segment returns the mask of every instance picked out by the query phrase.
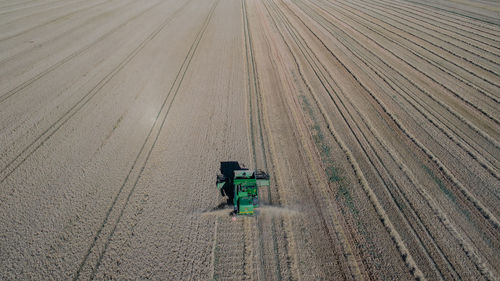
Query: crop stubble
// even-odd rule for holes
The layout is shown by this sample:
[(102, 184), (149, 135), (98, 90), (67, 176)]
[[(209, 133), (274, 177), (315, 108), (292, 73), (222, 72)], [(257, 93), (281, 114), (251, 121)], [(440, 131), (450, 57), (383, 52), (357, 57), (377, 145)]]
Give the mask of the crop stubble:
[[(35, 1), (0, 2), (0, 139), (1, 279), (89, 279), (132, 278), (246, 280), (360, 280), (365, 279), (498, 280), (500, 259), (499, 211), (500, 161), (500, 62), (498, 4), (487, 2), (404, 1), (244, 0), (120, 2), (110, 1)], [(232, 222), (228, 209), (215, 209), (222, 201), (212, 183), (220, 161), (235, 160), (271, 173), (272, 187), (261, 189), (262, 207), (257, 217), (240, 217)]]

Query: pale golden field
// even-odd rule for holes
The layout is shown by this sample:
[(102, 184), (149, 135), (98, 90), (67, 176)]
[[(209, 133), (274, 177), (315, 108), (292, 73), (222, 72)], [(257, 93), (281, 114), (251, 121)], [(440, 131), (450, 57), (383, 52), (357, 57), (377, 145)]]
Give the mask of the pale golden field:
[[(143, 0), (0, 0), (0, 280), (470, 280), (500, 280), (500, 3), (492, 0)], [(271, 174), (272, 187), (261, 190), (263, 205), (257, 216), (231, 219), (229, 209), (217, 209), (224, 200), (214, 185), (221, 161), (239, 161), (248, 167), (264, 169)]]

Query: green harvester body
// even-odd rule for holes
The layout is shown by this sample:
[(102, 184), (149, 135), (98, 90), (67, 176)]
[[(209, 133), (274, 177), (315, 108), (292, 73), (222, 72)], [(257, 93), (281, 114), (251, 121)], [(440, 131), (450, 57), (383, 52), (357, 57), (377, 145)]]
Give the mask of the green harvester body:
[(234, 170), (234, 178), (227, 178), (219, 175), (217, 179), (217, 187), (219, 190), (226, 185), (230, 188), (234, 188), (234, 194), (233, 201), (235, 214), (240, 215), (254, 215), (255, 210), (254, 209), (259, 206), (259, 186), (270, 186), (269, 175), (262, 171), (246, 170)]

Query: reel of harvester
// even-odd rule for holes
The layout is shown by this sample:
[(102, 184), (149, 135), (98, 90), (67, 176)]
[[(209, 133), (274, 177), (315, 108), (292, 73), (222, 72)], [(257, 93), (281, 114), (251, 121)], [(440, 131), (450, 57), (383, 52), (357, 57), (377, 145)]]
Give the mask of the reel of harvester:
[(239, 215), (254, 215), (254, 209), (259, 206), (259, 187), (264, 186), (270, 186), (270, 176), (265, 172), (261, 170), (250, 170), (242, 168), (237, 165), (235, 169), (228, 170), (226, 164), (226, 170), (223, 163), (238, 163), (236, 162), (221, 162), (221, 170), (222, 174), (217, 175), (217, 187), (221, 192), (222, 195), (228, 196), (228, 203), (234, 205), (234, 214)]

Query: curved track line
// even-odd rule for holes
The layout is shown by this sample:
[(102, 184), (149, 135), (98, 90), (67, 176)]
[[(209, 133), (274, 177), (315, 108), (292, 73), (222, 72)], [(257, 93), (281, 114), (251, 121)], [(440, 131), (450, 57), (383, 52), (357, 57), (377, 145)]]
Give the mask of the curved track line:
[[(260, 89), (253, 48), (252, 38), (250, 30), (246, 5), (246, 0), (242, 0), (242, 10), (245, 41), (245, 53), (247, 70), (248, 98), (250, 121), (249, 128), (250, 130), (251, 156), (255, 169), (261, 163), (263, 169), (269, 172), (268, 167), (268, 161), (270, 161), (266, 153), (262, 120), (262, 107)], [(278, 250), (278, 245), (276, 231), (276, 222), (275, 218), (271, 218), (271, 231), (274, 253), (274, 261), (276, 264), (276, 276), (277, 280), (281, 280), (281, 267)], [(259, 235), (259, 247), (260, 253), (259, 257), (260, 265), (260, 274), (264, 280), (268, 280), (265, 275), (263, 253), (264, 253), (262, 220), (257, 217), (257, 227)], [(273, 205), (273, 199), (271, 193), (271, 187), (268, 187), (268, 195), (269, 203)], [(256, 142), (260, 143), (260, 153), (257, 155)], [(255, 106), (257, 116), (252, 115)], [(255, 125), (253, 121), (254, 117), (258, 118)], [(256, 104), (254, 105), (252, 95), (256, 100)], [(276, 199), (274, 203), (279, 203), (279, 198)], [(253, 133), (256, 127), (257, 132)]]
[[(399, 236), (399, 235), (392, 224), (388, 219), (388, 217), (378, 201), (378, 200), (366, 181), (357, 163), (354, 159), (355, 159), (348, 149), (343, 143), (338, 134), (335, 130), (333, 124), (327, 116), (325, 115), (323, 106), (320, 104), (314, 92), (309, 89), (310, 94), (313, 96), (316, 104), (321, 111), (323, 116), (327, 122), (329, 126), (330, 132), (335, 140), (346, 154), (351, 163), (351, 164), (354, 169), (360, 183), (362, 183), (364, 189), (367, 193), (370, 200), (376, 209), (378, 214), (382, 217), (382, 221), (396, 245), (402, 256), (405, 256), (404, 262), (408, 266), (415, 276), (423, 276), (417, 266), (412, 257), (408, 256), (409, 252), (406, 247), (403, 241)], [(301, 71), (297, 61), (295, 61), (296, 67)], [(302, 73), (301, 75), (302, 79), (304, 79)], [(374, 196), (370, 196), (371, 193)]]
[[(499, 36), (500, 34), (496, 34), (492, 32), (496, 32), (498, 33), (498, 29), (492, 27), (480, 24), (474, 21), (468, 21), (466, 16), (447, 10), (425, 5), (425, 4), (420, 2), (404, 1), (396, 1), (401, 5), (405, 6), (410, 7), (415, 10), (428, 12), (424, 14), (432, 16), (440, 15), (442, 20), (451, 22), (459, 26), (464, 26), (480, 32), (494, 36)], [(469, 26), (465, 25), (466, 22)], [(457, 15), (459, 16), (454, 16), (453, 14)], [(444, 11), (443, 13), (439, 10)]]
[(6, 93), (0, 96), (0, 104), (4, 102), (5, 100), (18, 93), (25, 88), (57, 68), (66, 63), (75, 57), (83, 53), (89, 49), (94, 45), (124, 26), (155, 7), (163, 3), (159, 2), (142, 11), (138, 14), (128, 19), (124, 22), (115, 27), (109, 31), (102, 35), (94, 41), (75, 52), (69, 55), (63, 59), (24, 82), (10, 90)]
[[(474, 125), (469, 122), (463, 117), (457, 113), (449, 106), (438, 100), (434, 97), (427, 91), (418, 86), (416, 83), (410, 80), (406, 77), (402, 76), (404, 79), (423, 93), (428, 97), (443, 107), (454, 116), (463, 122), (471, 128), (475, 132), (486, 138), (490, 142), (498, 148), (499, 147), (498, 142), (490, 137), (485, 133)], [(387, 67), (397, 72), (394, 68), (387, 64), (384, 60), (380, 58), (375, 54), (366, 48), (362, 47), (365, 50), (370, 53), (373, 57), (377, 58)], [(374, 41), (379, 47), (395, 56), (397, 58), (404, 61), (403, 59), (395, 54), (394, 53), (378, 43)], [(351, 39), (349, 40), (356, 40), (348, 35), (349, 34), (343, 33)], [(354, 55), (360, 57), (354, 51), (353, 53)], [(419, 70), (414, 66), (411, 68)], [(328, 31), (330, 29), (324, 28)], [(321, 17), (326, 20), (322, 15)], [(327, 12), (329, 15), (334, 16), (332, 15)], [(463, 99), (459, 99), (463, 101)], [(332, 33), (331, 31), (328, 32)]]
[[(496, 49), (500, 49), (497, 45), (492, 44), (484, 42), (469, 36), (464, 35), (459, 31), (468, 33), (482, 38), (486, 40), (495, 42), (500, 44), (500, 40), (497, 40), (498, 35), (489, 34), (495, 36), (492, 38), (477, 33), (483, 31), (476, 29), (463, 25), (463, 22), (455, 22), (455, 26), (449, 23), (453, 21), (440, 21), (426, 13), (421, 10), (413, 9), (408, 6), (402, 5), (397, 5), (396, 2), (391, 2), (380, 0), (376, 3), (381, 3), (387, 7), (391, 7), (400, 11), (404, 11), (412, 15), (419, 16), (421, 21), (443, 29), (451, 32), (455, 32), (465, 37), (487, 45), (492, 47)], [(468, 31), (463, 28), (470, 28), (476, 31), (474, 32)], [(445, 28), (441, 25), (449, 26), (451, 28)], [(431, 20), (429, 21), (423, 20), (423, 18)], [(440, 25), (439, 26), (435, 24), (437, 21)], [(456, 31), (451, 30), (454, 27)], [(487, 34), (489, 33), (483, 32)]]
[[(398, 18), (407, 23), (411, 23), (415, 25), (413, 29), (417, 30), (435, 38), (438, 38), (444, 42), (445, 42), (463, 50), (470, 53), (483, 58), (489, 61), (498, 65), (498, 61), (489, 58), (483, 57), (483, 53), (488, 53), (495, 57), (499, 58), (499, 54), (492, 52), (481, 47), (477, 45), (474, 45), (462, 39), (456, 37), (459, 33), (452, 35), (447, 34), (438, 30), (445, 28), (438, 27), (432, 24), (428, 24), (431, 26), (435, 26), (435, 29), (431, 29), (424, 26), (421, 22), (425, 23), (425, 21), (418, 19), (413, 16), (406, 15), (400, 11), (394, 12), (394, 10), (390, 9), (385, 5), (383, 5), (381, 10), (381, 4), (373, 4), (373, 2), (369, 2), (363, 1), (363, 5), (368, 5), (372, 8), (390, 15), (391, 18)], [(474, 48), (479, 49), (479, 53), (462, 47), (452, 42), (446, 40), (442, 37), (449, 37), (450, 39), (458, 41)], [(443, 35), (438, 37), (433, 34), (421, 30), (429, 30), (438, 34)], [(492, 45), (490, 46), (496, 49), (500, 49), (496, 46)], [(482, 42), (472, 39), (473, 40), (482, 43)]]
[[(489, 172), (494, 178), (500, 179), (498, 173), (495, 168), (490, 165), (497, 166), (485, 159), (479, 154), (472, 150), (474, 148), (467, 141), (463, 140), (470, 148), (462, 144), (460, 140), (450, 134), (457, 133), (448, 126), (444, 124), (445, 127), (449, 129), (449, 132), (446, 132), (442, 125), (437, 124), (439, 119), (432, 119), (417, 106), (415, 106), (414, 102), (409, 101), (414, 107), (418, 111), (433, 124), (451, 140), (455, 142), (460, 147), (466, 151), (472, 158), (479, 162), (481, 166)], [(467, 124), (466, 120), (455, 112), (448, 106), (438, 100), (425, 90), (421, 88), (413, 82), (402, 76), (406, 80), (415, 87), (421, 91), (438, 104), (443, 107), (455, 117)], [(381, 64), (386, 65), (390, 69), (397, 73), (397, 71), (389, 65), (382, 59), (368, 49), (364, 48), (367, 51), (373, 55), (368, 58), (377, 58)], [(482, 136), (486, 133), (480, 133), (478, 128), (470, 124), (471, 129)], [(355, 52), (353, 52), (354, 55), (366, 63), (371, 60), (367, 58), (363, 59)], [(486, 140), (491, 141), (498, 148), (497, 142), (486, 137)], [(414, 96), (408, 94), (409, 98), (419, 103)], [(386, 50), (383, 46), (376, 42), (375, 43)], [(373, 63), (373, 67), (377, 67), (377, 63)], [(381, 75), (378, 71), (374, 70), (380, 77)], [(409, 99), (403, 96), (401, 96), (406, 100)], [(387, 79), (392, 80), (389, 76)], [(354, 28), (350, 24), (349, 27)], [(352, 38), (350, 39), (354, 40), (356, 39)], [(392, 82), (397, 84), (396, 82), (392, 81)], [(374, 69), (369, 66), (372, 70)], [(481, 145), (476, 142), (479, 146)], [(402, 91), (406, 93), (403, 89)]]
[(213, 239), (213, 243), (211, 253), (210, 273), (210, 280), (216, 280), (215, 277), (215, 267), (216, 259), (215, 261), (216, 255), (216, 247), (217, 243), (218, 227), (219, 217), (216, 217), (215, 219), (214, 232)]
[[(133, 1), (127, 3), (122, 6), (114, 7), (110, 10), (99, 13), (89, 18), (84, 21), (79, 25), (73, 27), (61, 33), (54, 37), (39, 43), (41, 44), (45, 44), (50, 41), (51, 42), (57, 40), (66, 35), (72, 33), (76, 30), (83, 27), (94, 20), (95, 19), (102, 16), (102, 15), (107, 14), (116, 13), (117, 11), (118, 10), (127, 6), (135, 2)], [(13, 55), (2, 59), (1, 61), (0, 59), (0, 65), (19, 58), (28, 53), (32, 52), (34, 48), (40, 48), (37, 46), (31, 46), (31, 47)], [(100, 8), (103, 9), (105, 8)]]
[[(415, 45), (420, 48), (425, 52), (428, 52), (433, 55), (440, 58), (472, 76), (481, 80), (494, 87), (499, 87), (495, 84), (493, 84), (484, 78), (478, 75), (474, 72), (459, 65), (453, 61), (447, 59), (433, 51), (415, 42), (400, 34), (393, 32), (382, 26), (364, 17), (360, 17), (354, 12), (347, 10), (344, 6), (343, 10), (348, 12), (353, 16), (347, 16), (352, 20), (389, 41), (407, 50), (416, 56), (420, 58), (459, 80), (468, 86), (474, 88), (482, 94), (486, 96), (496, 103), (500, 103), (500, 99), (492, 93), (490, 93), (479, 86), (469, 81), (461, 75), (450, 71), (436, 63), (432, 59), (428, 58), (414, 50), (410, 48), (380, 32), (375, 30), (367, 24), (364, 24), (353, 18), (360, 18), (370, 23), (370, 25), (375, 25), (404, 40), (411, 45)], [(349, 8), (359, 12), (363, 12), (353, 8), (348, 6)], [(406, 32), (401, 29), (396, 29), (402, 32)], [(343, 12), (339, 12), (346, 16)]]
[[(212, 6), (202, 26), (189, 50), (179, 71), (173, 83), (166, 96), (151, 128), (129, 172), (108, 211), (100, 228), (97, 232), (84, 258), (77, 271), (73, 280), (79, 279), (81, 271), (85, 265), (90, 254), (96, 245), (102, 231), (108, 223), (108, 220), (122, 192), (129, 181), (133, 172), (137, 171), (131, 189), (128, 194), (116, 221), (110, 233), (105, 239), (104, 249), (100, 253), (96, 264), (91, 273), (91, 279), (94, 278), (105, 254), (118, 225), (122, 217), (130, 199), (135, 190), (153, 150), (158, 140), (160, 134), (166, 121), (173, 103), (178, 94), (186, 73), (195, 54), (200, 42), (211, 19), (219, 0), (216, 0)], [(169, 17), (165, 22), (155, 33), (153, 37), (161, 31), (171, 19)], [(144, 157), (140, 168), (138, 168), (140, 158)], [(187, 1), (178, 11), (179, 11), (191, 1)], [(152, 139), (152, 142), (146, 150), (146, 146)], [(171, 95), (172, 97), (167, 106), (167, 101)], [(161, 120), (160, 126), (157, 126), (159, 120)], [(152, 133), (156, 127), (156, 132)]]
[[(432, 45), (461, 59), (466, 61), (471, 64), (484, 70), (498, 77), (500, 76), (497, 72), (495, 68), (491, 69), (486, 67), (481, 64), (475, 62), (469, 58), (463, 56), (453, 52), (447, 48), (445, 48), (428, 40), (416, 35), (412, 33), (412, 35), (422, 40), (427, 42)], [(445, 41), (440, 38), (426, 32), (422, 31), (410, 26), (403, 22), (396, 20), (392, 20), (400, 25), (408, 27), (411, 30), (415, 30), (426, 35), (434, 38), (439, 41), (442, 41), (456, 48), (468, 53), (472, 54), (472, 55), (494, 64), (497, 65), (499, 64), (472, 52), (454, 44)], [(352, 2), (348, 2), (362, 10), (368, 10), (376, 14), (380, 15), (379, 19), (387, 24), (395, 27), (394, 25), (387, 22), (387, 17), (380, 13), (364, 6), (360, 6), (360, 5)]]
[[(458, 240), (462, 240), (461, 246), (462, 246), (466, 254), (473, 259), (475, 264), (483, 276), (491, 280), (495, 279), (493, 274), (489, 269), (485, 268), (485, 266), (481, 259), (471, 245), (464, 241), (460, 234), (455, 230), (454, 235)], [(496, 229), (495, 222), (495, 218), (490, 216), (489, 211), (483, 207), (480, 203), (475, 203), (474, 200), (475, 198), (472, 196), (467, 196), (467, 189), (462, 190), (465, 194), (467, 199), (471, 200), (474, 204), (484, 216), (487, 219), (493, 222)], [(418, 142), (407, 133), (403, 128), (398, 125), (404, 133), (408, 135), (413, 142)], [(397, 121), (391, 114), (391, 118), (397, 123)], [(447, 169), (441, 164), (440, 169)], [(435, 162), (440, 160), (430, 158)], [(334, 126), (330, 123), (330, 127)], [(455, 180), (455, 184), (459, 183)], [(418, 146), (424, 149), (425, 147)]]
[[(378, 99), (368, 90), (364, 84), (360, 82), (358, 78), (353, 74), (351, 70), (344, 65), (344, 66), (358, 82), (374, 99), (394, 121), (401, 130), (407, 135), (410, 140), (416, 144), (422, 150), (426, 152), (427, 156), (441, 168), (445, 174), (454, 184), (458, 186), (461, 191), (466, 197), (467, 199), (471, 200), (484, 216), (488, 220), (498, 229), (499, 223), (495, 216), (481, 203), (466, 189), (436, 157), (412, 135), (408, 131), (387, 109)], [(316, 34), (309, 29), (309, 30), (323, 45), (330, 53), (334, 58), (335, 56), (321, 40)]]
[[(484, 268), (477, 268), (481, 271), (485, 271)], [(464, 249), (467, 253), (467, 250), (471, 250), (469, 249)], [(480, 266), (481, 264), (481, 262), (479, 261)], [(488, 273), (487, 271), (486, 274)], [(330, 92), (329, 90), (328, 92)]]
[[(51, 12), (58, 9), (65, 8), (68, 6), (82, 4), (80, 3), (84, 3), (87, 1), (77, 0), (73, 0), (74, 2), (64, 5), (55, 7), (51, 7), (45, 10), (40, 11), (36, 11), (31, 14), (26, 15), (24, 14), (20, 16), (19, 17), (9, 21), (1, 24), (2, 25), (8, 25), (13, 23), (14, 22), (30, 17), (35, 18), (40, 14)], [(50, 3), (42, 3), (45, 4), (49, 4), (53, 5), (54, 2), (68, 2), (66, 1), (54, 1)]]
[[(423, 6), (430, 7), (434, 10), (441, 10), (446, 12), (447, 13), (459, 15), (461, 17), (469, 18), (479, 22), (494, 26), (500, 26), (500, 24), (483, 19), (479, 18), (466, 14), (460, 13), (456, 11), (448, 10), (444, 8), (438, 6), (434, 6), (430, 4), (426, 4), (421, 2), (417, 2), (408, 0), (406, 1), (412, 3), (417, 4)], [(467, 13), (471, 13), (470, 12), (458, 9), (456, 9), (456, 10)], [(485, 26), (479, 25), (480, 26), (486, 28)], [(487, 16), (483, 17), (489, 18), (491, 18)], [(449, 7), (444, 6), (448, 9)]]
[[(322, 84), (331, 86), (329, 81), (334, 81), (331, 76), (319, 60), (314, 55), (311, 49), (307, 45), (305, 42), (306, 46), (299, 46), (301, 52), (315, 73), (318, 79), (322, 80)], [(434, 260), (431, 258), (427, 248), (425, 246), (416, 230), (411, 223), (411, 218), (409, 219), (407, 218), (407, 214), (403, 212), (401, 208), (398, 209), (402, 212), (406, 222), (407, 227), (411, 228), (414, 236), (416, 236), (425, 250), (428, 258), (432, 260), (432, 264), (435, 264)], [(356, 122), (353, 120), (355, 119), (341, 100), (342, 100), (335, 90), (331, 89), (325, 89), (328, 93), (332, 92), (336, 94), (345, 110), (350, 117), (353, 122), (355, 122), (356, 126), (366, 140), (368, 139), (363, 133), (363, 132)], [(386, 182), (386, 181), (375, 164), (370, 160), (373, 167), (378, 173), (380, 177), (386, 186), (397, 186), (394, 181), (394, 180), (385, 168), (386, 175), (387, 173), (391, 178), (391, 183)], [(296, 37), (298, 35), (295, 35), (296, 39), (295, 41), (298, 43), (305, 40), (304, 38), (300, 37), (300, 39)], [(393, 199), (396, 203), (396, 199), (393, 193), (389, 190)], [(342, 95), (347, 96), (340, 89), (337, 85), (337, 89), (342, 92)], [(318, 72), (326, 72), (329, 77), (325, 77), (323, 73)], [(336, 104), (334, 99), (330, 94), (331, 101)], [(316, 61), (318, 62), (323, 70), (321, 70)], [(439, 269), (436, 268), (437, 271), (442, 275)], [(325, 112), (321, 111), (325, 118)], [(364, 151), (366, 155), (368, 155), (368, 151)], [(357, 140), (361, 147), (361, 143)], [(315, 97), (315, 102), (318, 103), (316, 99)], [(371, 149), (375, 152), (374, 148)], [(302, 48), (307, 48), (307, 50)]]
[(15, 34), (2, 38), (0, 38), (0, 42), (13, 38), (38, 28), (55, 22), (59, 20), (70, 16), (93, 8), (101, 5), (109, 3), (105, 1), (98, 3), (72, 12), (56, 18), (45, 22), (24, 30)]
[[(338, 236), (338, 239), (342, 242), (342, 247), (345, 253), (345, 256), (353, 279), (356, 280), (360, 278), (361, 272), (359, 266), (354, 258), (352, 251), (352, 247), (349, 243), (344, 232), (343, 227), (336, 221), (339, 217), (336, 210), (331, 210), (333, 216), (337, 216), (333, 220), (334, 230), (335, 234), (332, 234), (327, 225), (327, 220), (321, 210), (317, 210), (323, 222), (324, 227), (329, 235), (330, 239), (334, 239), (332, 237)], [(274, 11), (281, 14), (276, 14), (280, 18), (282, 23), (287, 25), (289, 27), (285, 27), (290, 31), (290, 23), (284, 17), (281, 10), (277, 6), (273, 1), (270, 1), (271, 5), (275, 6)], [(292, 51), (290, 46), (287, 42), (279, 28), (277, 23), (274, 19), (274, 17), (271, 17), (276, 27), (279, 32), (283, 42), (285, 43), (289, 51), (292, 55), (296, 65), (298, 66), (298, 63), (293, 55), (293, 51)], [(314, 194), (315, 201), (319, 201), (316, 194)], [(266, 5), (266, 9), (268, 9), (268, 13), (271, 15), (268, 7)], [(332, 245), (336, 244), (331, 240)], [(296, 115), (294, 118), (295, 119), (299, 118)], [(343, 278), (347, 278), (345, 274)], [(317, 206), (321, 205), (318, 202)], [(312, 157), (311, 155), (308, 157)]]
[[(61, 0), (54, 0), (56, 1), (48, 2), (38, 1), (38, 2), (42, 2), (37, 5), (27, 6), (17, 7), (17, 9), (15, 9), (7, 11), (0, 13), (0, 15), (2, 15), (15, 12), (23, 9), (27, 9), (37, 7), (42, 5), (51, 4), (59, 2), (61, 2)], [(19, 5), (25, 4), (31, 2), (35, 2), (37, 1), (25, 1), (27, 2), (17, 3), (11, 5), (0, 7), (0, 9), (2, 9), (14, 6)], [(12, 2), (11, 0), (10, 2)]]
[[(16, 1), (16, 3), (12, 3), (12, 1), (4, 0), (2, 4), (5, 4), (6, 1), (8, 4), (0, 6), (0, 9), (6, 9), (15, 6), (21, 6), (21, 8), (17, 7), (19, 9), (10, 10), (13, 11), (18, 10), (26, 7), (22, 7), (23, 4), (28, 4), (31, 2), (37, 2), (34, 0), (20, 1)], [(7, 11), (3, 13), (7, 13), (11, 11)]]
[[(368, 129), (370, 129), (370, 126), (365, 122), (368, 122), (360, 115), (362, 119), (363, 121), (364, 119), (365, 124), (367, 124)], [(359, 130), (364, 137), (366, 138), (366, 137), (361, 129), (359, 129)], [(374, 134), (374, 135), (379, 142), (380, 140), (380, 138), (375, 135), (377, 134)], [(419, 185), (414, 182), (416, 181), (411, 181), (416, 185), (414, 186), (419, 187)], [(441, 215), (442, 219), (444, 216), (444, 220), (446, 220), (446, 216)], [(406, 197), (404, 194), (404, 192), (402, 192), (402, 196)], [(452, 231), (453, 231), (457, 232), (456, 231), (453, 227)], [(332, 78), (328, 79), (326, 81), (332, 80)], [(359, 113), (357, 114), (360, 114), (359, 111), (358, 112), (356, 108), (355, 110)], [(376, 155), (379, 160), (380, 161), (381, 161), (379, 157)], [(469, 249), (464, 249), (464, 251), (467, 251)], [(392, 195), (392, 191), (390, 190), (389, 191)], [(408, 202), (409, 203), (408, 199), (404, 199)], [(375, 166), (377, 165), (373, 164), (374, 167), (377, 167)], [(350, 113), (349, 112), (348, 109), (346, 112)], [(464, 239), (458, 239), (462, 241)], [(435, 210), (436, 210), (436, 208), (432, 208)], [(443, 214), (441, 210), (440, 212), (442, 214)], [(429, 198), (428, 196), (425, 198)], [(388, 173), (387, 169), (386, 172)], [(450, 229), (449, 227), (446, 228)], [(353, 117), (350, 118), (353, 119)], [(478, 269), (482, 270), (479, 268), (478, 268)], [(429, 201), (432, 202), (434, 201)], [(393, 155), (392, 153), (391, 155)], [(414, 209), (413, 207), (412, 209)], [(480, 262), (479, 264), (481, 264)], [(345, 97), (345, 94), (344, 95)], [(387, 186), (387, 183), (386, 184)], [(394, 187), (394, 184), (393, 185)], [(418, 215), (417, 216), (418, 218)], [(411, 224), (410, 225), (411, 227)], [(425, 248), (425, 245), (424, 246)]]
[(151, 35), (160, 30), (157, 29), (142, 42), (118, 65), (102, 79), (86, 94), (56, 121), (51, 125), (30, 144), (23, 149), (22, 152), (9, 162), (0, 172), (0, 183), (2, 183), (23, 163), (57, 131), (61, 127), (67, 122), (89, 102), (93, 97), (97, 95), (100, 91), (127, 63), (152, 39)]
[[(500, 122), (493, 116), (487, 113), (481, 108), (468, 100), (458, 93), (452, 90), (447, 86), (441, 83), (434, 78), (408, 62), (395, 54), (391, 50), (382, 46), (380, 47), (389, 52), (401, 60), (423, 75), (432, 80), (436, 83), (441, 86), (468, 105), (472, 107), (488, 117), (491, 120), (497, 124), (500, 124)], [(484, 78), (479, 76), (471, 71), (464, 68), (451, 61), (420, 45), (418, 46), (427, 51), (447, 61), (478, 78), (496, 87), (500, 87), (496, 82), (489, 81)], [(410, 33), (407, 33), (434, 46), (446, 51), (456, 57), (461, 58), (469, 62), (469, 60), (459, 56), (446, 49), (420, 37)], [(491, 98), (494, 98), (494, 101), (498, 103), (497, 100), (499, 100), (491, 95), (480, 88), (478, 89), (485, 95)], [(397, 30), (403, 30), (395, 26), (388, 23), (384, 22), (386, 24)], [(436, 64), (428, 60), (425, 60), (434, 65)], [(423, 57), (417, 54), (415, 55), (423, 59)], [(324, 11), (332, 16), (334, 16), (327, 11)], [(372, 41), (376, 43), (380, 46), (376, 41), (372, 39)], [(387, 29), (377, 24), (377, 25), (387, 30)], [(411, 42), (410, 40), (405, 38), (407, 41)], [(402, 47), (404, 48), (409, 50), (407, 47)], [(482, 69), (489, 72), (492, 71)], [(395, 43), (399, 46), (401, 44)], [(441, 69), (443, 67), (437, 67)], [(404, 38), (400, 35), (400, 37)]]

